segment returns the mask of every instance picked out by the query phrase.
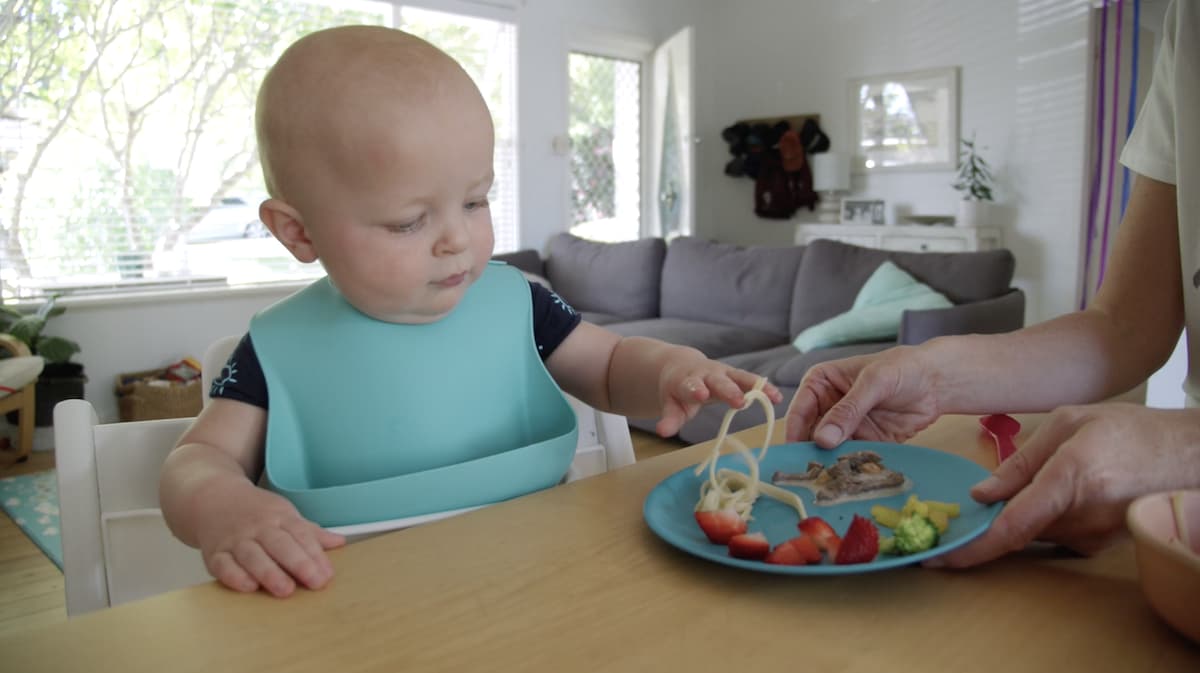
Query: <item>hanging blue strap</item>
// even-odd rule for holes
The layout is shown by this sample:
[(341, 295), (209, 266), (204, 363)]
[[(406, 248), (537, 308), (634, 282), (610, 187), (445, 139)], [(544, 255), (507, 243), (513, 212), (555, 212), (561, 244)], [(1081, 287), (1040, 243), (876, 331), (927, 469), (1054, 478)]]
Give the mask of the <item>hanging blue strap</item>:
[[(1126, 141), (1133, 132), (1137, 111), (1139, 61), (1140, 7), (1140, 0), (1133, 0), (1133, 28), (1132, 43), (1131, 76), (1127, 114)], [(1130, 191), (1130, 172), (1127, 167), (1123, 167), (1123, 176), (1121, 210), (1122, 218), (1126, 210)]]

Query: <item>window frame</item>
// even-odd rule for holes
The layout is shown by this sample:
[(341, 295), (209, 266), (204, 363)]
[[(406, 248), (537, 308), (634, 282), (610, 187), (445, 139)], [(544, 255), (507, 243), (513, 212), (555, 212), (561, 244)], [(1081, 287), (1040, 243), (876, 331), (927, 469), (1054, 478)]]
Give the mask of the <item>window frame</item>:
[[(569, 124), (569, 98), (571, 89), (569, 63), (571, 54), (575, 53), (636, 62), (640, 64), (640, 164), (639, 239), (646, 238), (646, 223), (651, 215), (650, 206), (653, 197), (650, 176), (652, 165), (650, 153), (652, 149), (648, 131), (652, 122), (650, 101), (653, 94), (653, 64), (654, 44), (639, 38), (614, 32), (592, 31), (585, 35), (576, 33), (568, 38), (561, 66), (565, 84), (563, 104), (568, 116), (564, 120), (564, 127)], [(571, 186), (569, 156), (563, 166), (566, 176), (561, 218), (563, 222), (570, 222), (572, 215), (570, 192)]]
[[(116, 305), (137, 304), (189, 297), (205, 298), (243, 296), (247, 294), (276, 292), (280, 290), (298, 290), (312, 283), (315, 278), (278, 278), (239, 283), (214, 283), (203, 275), (173, 278), (151, 279), (144, 282), (131, 282), (127, 284), (120, 280), (93, 284), (99, 289), (62, 293), (59, 300), (60, 305)], [(521, 146), (519, 132), (519, 61), (521, 31), (518, 6), (521, 0), (374, 0), (392, 7), (391, 20), (393, 26), (400, 25), (404, 8), (421, 9), (510, 24), (514, 32), (512, 104), (514, 116), (513, 131), (514, 160), (513, 187), (515, 228), (518, 247), (520, 243)], [(4, 304), (20, 309), (36, 306), (44, 302), (43, 295), (8, 299)], [(55, 285), (71, 285), (69, 276), (53, 280)]]

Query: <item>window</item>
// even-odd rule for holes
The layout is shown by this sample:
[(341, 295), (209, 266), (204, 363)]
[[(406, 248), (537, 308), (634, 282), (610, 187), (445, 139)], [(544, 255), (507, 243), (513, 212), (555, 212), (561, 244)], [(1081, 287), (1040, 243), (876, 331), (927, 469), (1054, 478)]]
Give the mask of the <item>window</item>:
[(328, 26), (355, 23), (398, 26), (426, 38), (460, 61), (479, 85), (495, 117), (497, 131), (496, 182), (492, 196), (498, 251), (516, 250), (515, 25), (367, 0), (294, 0), (219, 2), (212, 0), (12, 0), (0, 12), (0, 84), (0, 292), (6, 301), (54, 292), (118, 292), (165, 285), (256, 283), (316, 277), (322, 268), (297, 263), (257, 219), (257, 207), (266, 194), (254, 145), (253, 102), (262, 76), (285, 47), (304, 34)]
[(573, 52), (569, 56), (570, 88), (570, 117), (569, 121), (571, 188), (571, 232), (585, 238), (604, 241), (634, 240), (640, 236), (641, 154), (641, 65), (636, 61)]

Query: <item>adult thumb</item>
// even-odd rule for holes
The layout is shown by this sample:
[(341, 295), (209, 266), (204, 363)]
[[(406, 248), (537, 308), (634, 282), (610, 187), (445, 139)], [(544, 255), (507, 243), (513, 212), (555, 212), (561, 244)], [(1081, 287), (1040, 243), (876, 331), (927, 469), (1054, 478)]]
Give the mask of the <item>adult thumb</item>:
[(872, 384), (872, 379), (867, 376), (860, 376), (841, 399), (826, 412), (814, 429), (813, 438), (817, 445), (830, 450), (853, 435), (865, 417), (882, 399), (882, 386)]

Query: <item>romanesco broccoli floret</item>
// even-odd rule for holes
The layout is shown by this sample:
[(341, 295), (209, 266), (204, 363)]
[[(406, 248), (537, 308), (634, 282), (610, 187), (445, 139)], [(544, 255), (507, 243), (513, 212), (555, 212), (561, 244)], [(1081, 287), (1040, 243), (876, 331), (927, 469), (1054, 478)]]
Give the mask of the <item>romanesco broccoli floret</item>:
[(899, 554), (913, 554), (933, 548), (939, 542), (939, 533), (935, 524), (925, 516), (914, 514), (901, 519), (894, 529), (894, 538), (895, 552)]

